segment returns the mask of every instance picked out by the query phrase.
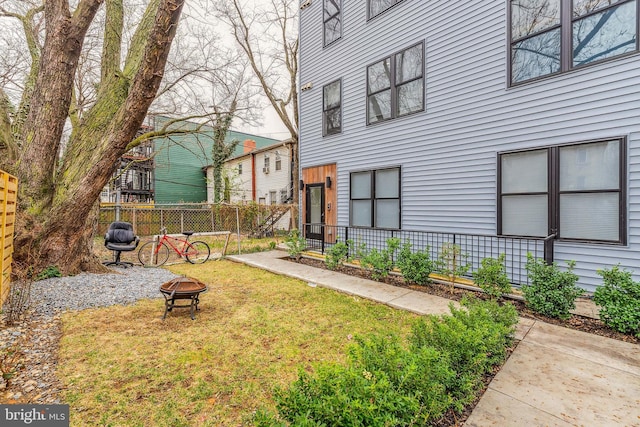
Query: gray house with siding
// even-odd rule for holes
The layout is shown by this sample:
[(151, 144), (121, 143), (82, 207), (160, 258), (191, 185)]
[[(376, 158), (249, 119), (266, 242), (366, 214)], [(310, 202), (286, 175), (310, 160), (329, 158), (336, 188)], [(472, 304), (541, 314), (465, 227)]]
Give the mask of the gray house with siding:
[(329, 243), (341, 237), (336, 234), (383, 230), (397, 237), (413, 231), (490, 237), (482, 238), (483, 245), (508, 241), (519, 243), (546, 239), (553, 247), (553, 259), (561, 265), (574, 259), (581, 286), (592, 292), (601, 282), (597, 269), (618, 264), (640, 275), (640, 48), (640, 0), (472, 0), (461, 2), (426, 0), (316, 0), (300, 2), (300, 160), (302, 183), (301, 220), (308, 234)]

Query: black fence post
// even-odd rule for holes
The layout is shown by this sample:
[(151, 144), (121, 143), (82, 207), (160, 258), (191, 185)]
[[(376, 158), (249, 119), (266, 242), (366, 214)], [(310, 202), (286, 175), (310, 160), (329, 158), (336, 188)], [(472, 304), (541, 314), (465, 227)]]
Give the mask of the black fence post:
[(554, 243), (556, 236), (556, 234), (551, 234), (553, 235), (547, 236), (544, 240), (544, 259), (547, 264), (550, 265), (553, 263), (554, 259)]

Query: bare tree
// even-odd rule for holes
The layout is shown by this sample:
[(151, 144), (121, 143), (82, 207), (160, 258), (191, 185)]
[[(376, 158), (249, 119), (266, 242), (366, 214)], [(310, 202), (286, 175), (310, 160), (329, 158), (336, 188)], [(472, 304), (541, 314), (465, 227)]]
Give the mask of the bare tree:
[(299, 2), (295, 0), (270, 0), (268, 8), (262, 8), (252, 3), (239, 0), (222, 0), (214, 6), (218, 16), (230, 26), (232, 35), (246, 56), (265, 96), (290, 134), (292, 153), (292, 181), (294, 200), (298, 203), (299, 191), (298, 131), (299, 127), (297, 82), (298, 62), (297, 10)]
[[(17, 175), (20, 181), (15, 260), (20, 261), (28, 257), (20, 248), (35, 247), (34, 268), (56, 265), (65, 273), (97, 268), (98, 264), (91, 252), (92, 223), (96, 212), (94, 206), (100, 192), (115, 169), (117, 159), (125, 152), (134, 138), (160, 86), (167, 58), (182, 11), (183, 0), (151, 0), (141, 16), (129, 43), (126, 55), (122, 54), (122, 32), (114, 28), (121, 25), (119, 0), (80, 0), (73, 9), (66, 0), (48, 0), (41, 6), (32, 7), (25, 11), (2, 9), (1, 15), (22, 21), (31, 57), (30, 71), (17, 107), (5, 93), (0, 108), (0, 166)], [(104, 40), (101, 59), (101, 78), (95, 89), (95, 101), (75, 122), (64, 153), (61, 149), (64, 127), (70, 112), (79, 64), (88, 30), (98, 11), (106, 1)], [(42, 43), (27, 29), (39, 20), (44, 19), (44, 38)]]

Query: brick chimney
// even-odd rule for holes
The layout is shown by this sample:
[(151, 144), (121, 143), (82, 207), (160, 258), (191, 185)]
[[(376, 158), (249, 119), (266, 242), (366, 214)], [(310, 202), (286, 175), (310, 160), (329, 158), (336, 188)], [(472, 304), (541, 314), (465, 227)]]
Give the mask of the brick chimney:
[(248, 153), (252, 151), (256, 148), (256, 143), (254, 140), (248, 139), (244, 141), (243, 146), (244, 148), (243, 153)]

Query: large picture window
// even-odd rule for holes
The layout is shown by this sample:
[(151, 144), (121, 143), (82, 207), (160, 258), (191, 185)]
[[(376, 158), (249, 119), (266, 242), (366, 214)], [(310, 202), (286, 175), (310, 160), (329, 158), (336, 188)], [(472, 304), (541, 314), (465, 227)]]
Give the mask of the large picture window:
[(370, 19), (380, 14), (390, 8), (396, 4), (401, 2), (403, 0), (368, 0), (368, 15)]
[(510, 0), (510, 29), (511, 83), (515, 84), (561, 72), (628, 53), (638, 51), (638, 0)]
[(323, 136), (340, 133), (342, 129), (341, 122), (341, 80), (337, 80), (328, 84), (323, 87)]
[(424, 110), (424, 44), (420, 43), (371, 65), (367, 69), (367, 123), (370, 124), (410, 114)]
[(625, 196), (626, 144), (622, 138), (588, 143), (551, 147), (523, 152), (500, 154), (499, 159), (499, 216), (498, 233), (502, 235), (532, 236), (543, 237), (556, 233), (559, 239), (601, 242), (625, 243), (625, 221), (626, 213)]
[(324, 46), (326, 46), (341, 38), (342, 34), (342, 27), (341, 0), (323, 0), (323, 10)]
[(400, 217), (400, 168), (390, 168), (369, 171), (353, 172), (350, 176), (350, 225), (358, 227), (369, 227), (391, 229), (400, 229), (401, 224)]

